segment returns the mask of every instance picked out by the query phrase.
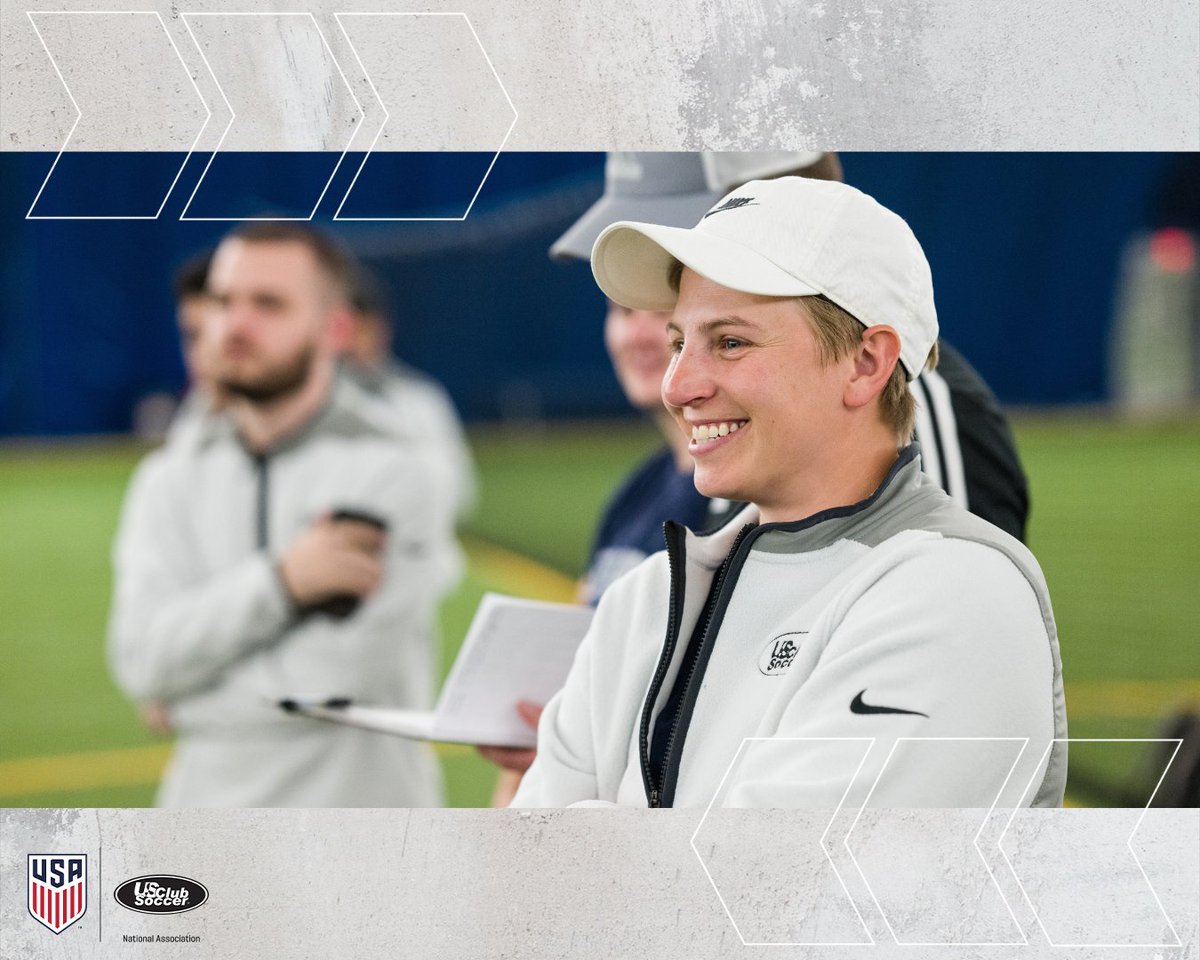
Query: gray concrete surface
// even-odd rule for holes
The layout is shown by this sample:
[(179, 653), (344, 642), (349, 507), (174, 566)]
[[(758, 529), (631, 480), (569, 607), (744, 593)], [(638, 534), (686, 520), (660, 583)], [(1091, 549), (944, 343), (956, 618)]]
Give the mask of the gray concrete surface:
[[(519, 116), (507, 149), (953, 149), (1115, 149), (1172, 150), (1200, 148), (1200, 0), (1164, 0), (1150, 12), (1117, 0), (992, 0), (985, 4), (948, 0), (686, 0), (668, 6), (649, 0), (595, 0), (586, 4), (520, 0), (429, 0), (423, 12), (466, 15)], [(341, 31), (335, 12), (382, 13), (391, 8), (364, 0), (311, 0), (306, 5), (205, 0), (173, 4), (72, 0), (70, 10), (156, 10), (166, 27), (151, 56), (145, 35), (122, 37), (115, 13), (107, 26), (57, 30), (48, 55), (25, 13), (63, 10), (62, 2), (2, 0), (0, 4), (0, 150), (58, 150), (76, 117), (51, 60), (76, 65), (69, 83), (86, 116), (69, 149), (173, 150), (203, 113), (191, 83), (164, 44), (171, 39), (213, 116), (196, 149), (212, 149), (231, 119), (223, 99), (242, 105), (244, 124), (226, 142), (230, 149), (340, 149), (354, 125), (338, 66), (365, 113), (361, 137), (375, 136), (384, 109), (397, 118), (376, 149), (494, 149), (511, 119), (506, 102), (467, 36), (420, 16)], [(188, 31), (205, 13), (312, 12), (306, 29), (277, 31), (273, 43), (250, 43), (248, 18), (210, 18), (202, 31)], [(372, 82), (386, 102), (375, 102)]]
[[(1009, 817), (999, 810), (988, 819), (994, 827), (976, 855), (969, 839), (984, 823), (986, 811), (865, 811), (854, 830), (853, 861), (842, 842), (852, 818), (832, 824), (818, 811), (721, 811), (693, 841), (701, 811), (278, 810), (274, 811), (0, 810), (0, 955), (4, 960), (132, 957), (285, 959), (326, 957), (381, 958), (715, 958), (765, 955), (747, 942), (851, 944), (779, 948), (784, 954), (831, 960), (856, 957), (1050, 958), (1195, 960), (1200, 896), (1200, 811), (1150, 810), (1133, 841), (1146, 876), (1138, 876), (1124, 841), (1141, 811), (1059, 810), (1024, 811), (1015, 819), (1003, 845), (1018, 871), (1010, 872), (993, 841)], [(88, 912), (57, 937), (34, 921), (26, 909), (26, 862), (28, 853), (88, 853), (90, 865)], [(176, 917), (133, 913), (115, 902), (113, 890), (126, 879), (152, 873), (178, 874), (202, 882), (211, 894), (206, 905)], [(1093, 946), (1054, 947), (1054, 932), (1078, 930)], [(188, 943), (126, 942), (126, 936), (196, 936)], [(936, 953), (909, 944), (919, 940), (956, 945)], [(1012, 946), (981, 946), (985, 934)]]

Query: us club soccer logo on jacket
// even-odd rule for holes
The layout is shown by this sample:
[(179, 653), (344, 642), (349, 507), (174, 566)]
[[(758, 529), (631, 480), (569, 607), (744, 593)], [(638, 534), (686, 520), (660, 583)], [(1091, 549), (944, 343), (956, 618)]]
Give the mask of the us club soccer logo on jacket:
[(791, 665), (799, 651), (799, 644), (808, 631), (798, 631), (781, 635), (772, 639), (761, 653), (759, 660), (759, 669), (765, 676), (777, 676), (786, 672)]
[(87, 910), (87, 854), (29, 854), (28, 859), (28, 910), (35, 919), (57, 935), (82, 917)]

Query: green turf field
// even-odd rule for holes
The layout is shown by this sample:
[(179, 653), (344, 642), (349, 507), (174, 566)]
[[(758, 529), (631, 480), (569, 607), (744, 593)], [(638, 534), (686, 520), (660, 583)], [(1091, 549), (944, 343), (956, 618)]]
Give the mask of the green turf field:
[[(1093, 418), (1019, 420), (1018, 439), (1034, 491), (1030, 543), (1047, 573), (1062, 639), (1072, 737), (1152, 737), (1164, 709), (1189, 699), (1200, 703), (1200, 549), (1200, 420), (1168, 425), (1122, 425)], [(138, 805), (148, 803), (165, 747), (142, 729), (131, 709), (107, 679), (103, 660), (103, 636), (109, 586), (108, 551), (125, 482), (140, 452), (130, 444), (0, 448), (0, 720), (0, 806)], [(467, 529), (471, 568), (444, 611), (445, 664), (451, 659), (478, 598), (485, 588), (562, 597), (568, 580), (540, 572), (489, 547), (498, 544), (573, 577), (579, 572), (599, 507), (620, 476), (653, 442), (653, 433), (636, 422), (514, 431), (479, 429), (473, 437), (481, 474), (481, 504)], [(1072, 752), (1072, 795), (1078, 800), (1100, 802), (1127, 783), (1142, 746), (1079, 746)], [(464, 747), (443, 750), (452, 804), (485, 804), (493, 778), (491, 768)]]

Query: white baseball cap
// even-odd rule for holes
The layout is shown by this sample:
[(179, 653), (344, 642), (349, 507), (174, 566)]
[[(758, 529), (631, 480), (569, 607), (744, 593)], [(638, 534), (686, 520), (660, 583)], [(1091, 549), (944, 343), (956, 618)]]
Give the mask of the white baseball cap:
[(906, 221), (864, 193), (843, 183), (782, 176), (777, 179), (752, 181), (735, 189), (710, 209), (693, 229), (626, 221), (612, 224), (599, 235), (591, 253), (592, 271), (599, 286), (611, 300), (630, 309), (673, 310), (678, 296), (667, 278), (675, 260), (717, 284), (747, 293), (785, 297), (824, 295), (866, 325), (887, 324), (895, 330), (901, 341), (900, 359), (910, 379), (921, 373), (938, 333), (931, 274), (926, 257)]

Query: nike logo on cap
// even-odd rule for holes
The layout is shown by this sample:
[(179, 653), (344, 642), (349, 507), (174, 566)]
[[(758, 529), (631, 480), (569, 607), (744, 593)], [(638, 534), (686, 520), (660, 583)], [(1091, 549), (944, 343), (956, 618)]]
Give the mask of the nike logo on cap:
[(723, 203), (715, 207), (706, 213), (701, 219), (705, 219), (717, 213), (730, 210), (743, 208), (748, 205), (759, 205), (754, 202), (754, 197), (730, 197)]
[(928, 714), (918, 711), (892, 707), (874, 705), (865, 703), (862, 698), (865, 693), (865, 689), (857, 694), (851, 702), (850, 708), (853, 713), (860, 714), (891, 714), (918, 715), (928, 718)]

